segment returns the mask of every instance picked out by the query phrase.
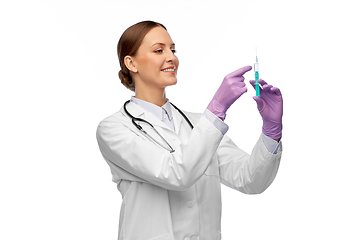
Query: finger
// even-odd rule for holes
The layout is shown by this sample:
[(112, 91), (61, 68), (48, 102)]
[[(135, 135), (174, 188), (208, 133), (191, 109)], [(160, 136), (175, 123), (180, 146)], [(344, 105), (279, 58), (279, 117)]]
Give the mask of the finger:
[(242, 82), (246, 79), (242, 76), (238, 77), (231, 78), (234, 79), (234, 82)]
[(245, 93), (247, 92), (247, 88), (246, 87), (244, 87), (242, 88), (241, 89), (239, 92), (240, 92), (240, 96)]
[(261, 112), (263, 108), (264, 104), (262, 99), (259, 97), (255, 96), (252, 98), (256, 101), (258, 110)]
[(259, 79), (258, 83), (259, 82), (263, 87), (263, 89), (264, 89), (277, 94), (281, 94), (280, 90), (278, 88), (274, 87), (273, 86), (269, 84), (265, 81), (263, 79)]
[(279, 96), (281, 96), (281, 92), (279, 88), (273, 87), (272, 86), (271, 90), (273, 93)]
[(230, 77), (225, 77), (224, 81), (229, 85), (231, 85), (238, 82), (242, 82), (246, 79), (242, 76), (238, 77), (232, 77), (228, 78)]
[(228, 94), (232, 94), (236, 96), (236, 99), (240, 97), (242, 95), (247, 92), (247, 88), (245, 87), (240, 88), (232, 89), (235, 90), (231, 93)]
[(277, 88), (272, 86), (273, 87), (269, 88), (269, 92), (274, 93)]
[[(249, 82), (253, 87), (256, 91), (255, 81), (256, 80), (250, 80)], [(262, 87), (260, 84), (260, 91), (262, 91)]]
[(241, 88), (245, 87), (246, 84), (245, 83), (240, 81), (241, 82), (235, 82), (234, 81), (233, 86), (239, 87), (237, 88)]
[(258, 80), (259, 84), (263, 85), (262, 86), (267, 84), (267, 82), (262, 79), (260, 79)]
[[(273, 93), (279, 96), (281, 96), (281, 92), (279, 88), (275, 87), (274, 87), (271, 85), (267, 84), (267, 82), (262, 79), (259, 79), (258, 81), (261, 85), (263, 90)], [(255, 90), (255, 80), (251, 80), (249, 81), (250, 83), (254, 88)]]
[(268, 92), (272, 92), (269, 90), (274, 86), (267, 84), (263, 85), (262, 86), (263, 90)]
[(259, 79), (258, 83), (259, 82), (262, 86), (264, 90), (265, 88), (265, 90), (273, 92), (271, 89), (276, 87), (273, 87), (273, 86), (269, 84), (265, 81), (263, 79)]
[(253, 87), (255, 90), (255, 80), (250, 80), (249, 82)]
[(227, 75), (226, 77), (234, 77), (241, 76), (245, 73), (251, 70), (252, 68), (252, 66), (247, 66), (243, 67)]

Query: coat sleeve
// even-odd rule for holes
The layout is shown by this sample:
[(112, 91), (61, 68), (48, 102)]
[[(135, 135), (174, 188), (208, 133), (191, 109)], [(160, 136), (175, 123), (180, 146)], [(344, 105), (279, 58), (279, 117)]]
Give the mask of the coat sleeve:
[(111, 116), (102, 121), (98, 126), (96, 134), (99, 147), (102, 154), (105, 159), (109, 164), (114, 175), (115, 171), (125, 171), (145, 181), (169, 190), (185, 190), (193, 185), (204, 173), (219, 145), (223, 136), (205, 117), (201, 117), (194, 127), (187, 142), (183, 142), (176, 146), (175, 152), (171, 153), (163, 148), (158, 147), (151, 141), (137, 134), (118, 117)]
[(217, 152), (221, 182), (226, 185), (241, 192), (248, 194), (259, 194), (266, 190), (274, 180), (278, 170), (282, 152), (281, 142), (277, 154), (270, 153), (264, 144), (261, 136), (255, 145), (250, 155), (237, 147), (229, 137), (225, 136), (218, 148)]

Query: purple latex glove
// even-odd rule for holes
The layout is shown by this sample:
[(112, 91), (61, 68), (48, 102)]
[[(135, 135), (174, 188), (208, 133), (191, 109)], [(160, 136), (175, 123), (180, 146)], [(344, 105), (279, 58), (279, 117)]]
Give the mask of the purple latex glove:
[(247, 92), (247, 88), (245, 86), (243, 74), (252, 69), (252, 66), (246, 66), (235, 71), (225, 76), (225, 77), (222, 83), (209, 104), (207, 108), (211, 112), (218, 117), (224, 120), (226, 116), (226, 111), (243, 93)]
[[(273, 139), (280, 139), (282, 135), (282, 124), (283, 106), (283, 102), (282, 95), (279, 89), (268, 84), (263, 80), (261, 78), (258, 82), (262, 86), (262, 90), (260, 87), (260, 97), (254, 96), (253, 99), (257, 102), (257, 107), (263, 120), (263, 124), (262, 131), (265, 135)], [(255, 90), (255, 80), (250, 80), (250, 82)]]

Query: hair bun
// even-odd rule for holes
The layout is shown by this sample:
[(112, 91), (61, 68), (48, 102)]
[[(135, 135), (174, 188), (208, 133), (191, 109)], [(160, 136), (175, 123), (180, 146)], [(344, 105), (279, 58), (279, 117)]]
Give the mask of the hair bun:
[(130, 76), (122, 71), (121, 69), (118, 74), (118, 75), (120, 79), (122, 84), (129, 89), (133, 91), (135, 91), (135, 86), (131, 77), (132, 76)]

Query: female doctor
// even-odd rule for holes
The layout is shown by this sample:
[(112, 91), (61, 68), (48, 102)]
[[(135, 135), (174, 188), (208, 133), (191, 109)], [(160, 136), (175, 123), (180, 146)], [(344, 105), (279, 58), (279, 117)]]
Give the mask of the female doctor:
[[(221, 200), (220, 183), (247, 194), (258, 194), (264, 191), (273, 181), (277, 173), (282, 151), (280, 139), (282, 130), (282, 98), (280, 90), (261, 80), (261, 97), (254, 97), (263, 122), (262, 132), (250, 155), (238, 148), (225, 134), (229, 127), (224, 122), (227, 110), (246, 90), (243, 74), (251, 69), (251, 65), (241, 68), (227, 75), (207, 107), (202, 114), (183, 112), (170, 103), (166, 97), (165, 88), (178, 82), (176, 75), (179, 68), (179, 61), (175, 54), (175, 45), (163, 24), (145, 20), (130, 27), (122, 34), (117, 47), (121, 69), (119, 75), (121, 82), (136, 94), (119, 111), (103, 120), (99, 125), (97, 131), (97, 138), (101, 153), (110, 167), (113, 179), (122, 195), (118, 239), (125, 240), (221, 240)], [(253, 86), (255, 81), (249, 81)]]

